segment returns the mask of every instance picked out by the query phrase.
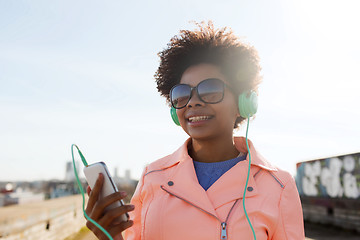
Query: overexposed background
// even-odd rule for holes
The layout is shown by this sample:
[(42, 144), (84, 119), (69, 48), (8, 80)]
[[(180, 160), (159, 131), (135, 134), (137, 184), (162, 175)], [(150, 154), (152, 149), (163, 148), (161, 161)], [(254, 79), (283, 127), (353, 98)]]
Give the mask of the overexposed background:
[[(73, 142), (78, 145), (89, 162), (105, 161), (111, 170), (117, 166), (121, 174), (129, 168), (134, 178), (139, 177), (145, 165), (176, 150), (188, 136), (181, 129), (172, 123), (168, 107), (157, 92), (153, 76), (158, 66), (159, 61), (157, 54), (180, 29), (194, 29), (195, 25), (189, 21), (213, 20), (216, 27), (229, 26), (239, 36), (259, 50), (264, 79), (260, 89), (258, 114), (250, 126), (250, 138), (269, 161), (295, 175), (297, 162), (317, 158), (360, 151), (359, 71), (360, 61), (359, 1), (301, 0), (254, 1), (230, 0), (217, 1), (207, 0), (192, 1), (152, 0), (127, 1), (113, 0), (104, 1), (66, 0), (40, 1), (26, 0), (12, 1), (0, 0), (0, 181), (27, 180), (63, 179), (65, 175), (65, 163), (71, 160), (70, 146)], [(236, 134), (243, 135), (245, 126)]]

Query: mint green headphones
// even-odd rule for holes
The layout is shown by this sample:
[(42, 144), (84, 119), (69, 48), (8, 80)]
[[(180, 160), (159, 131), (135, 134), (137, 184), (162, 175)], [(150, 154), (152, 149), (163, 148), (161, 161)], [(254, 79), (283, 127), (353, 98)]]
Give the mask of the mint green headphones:
[[(251, 92), (246, 92), (239, 95), (238, 100), (239, 114), (240, 112), (241, 117), (246, 118), (248, 118), (252, 116), (257, 112), (258, 105), (257, 94), (253, 91), (249, 91)], [(173, 107), (171, 107), (170, 112), (173, 121), (176, 125), (180, 126), (180, 123), (178, 117), (176, 113), (176, 109)]]

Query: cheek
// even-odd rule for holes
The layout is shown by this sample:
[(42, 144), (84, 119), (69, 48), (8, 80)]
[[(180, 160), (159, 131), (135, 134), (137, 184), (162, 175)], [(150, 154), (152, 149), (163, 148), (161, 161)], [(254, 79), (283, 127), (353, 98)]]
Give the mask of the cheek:
[(220, 126), (228, 128), (229, 127), (233, 128), (234, 125), (236, 120), (239, 115), (237, 106), (231, 102), (229, 103), (225, 103), (215, 109), (214, 109), (217, 113), (218, 124), (220, 124)]
[(190, 134), (187, 128), (187, 124), (184, 116), (185, 112), (186, 111), (178, 110), (177, 111), (177, 115), (179, 120), (180, 126), (186, 134), (187, 133), (190, 137)]
[(237, 103), (236, 105), (234, 101), (231, 101), (231, 102), (227, 104), (226, 112), (224, 112), (224, 116), (227, 116), (229, 124), (233, 127), (235, 123), (237, 118), (240, 117), (239, 109), (238, 108)]
[(185, 116), (184, 118), (185, 110), (183, 109), (179, 109), (181, 110), (176, 110), (176, 113), (177, 115), (181, 126), (184, 126), (185, 122)]
[(234, 108), (229, 109), (227, 113), (226, 114), (226, 115), (228, 119), (227, 121), (233, 126), (236, 120), (240, 114), (238, 113), (238, 109), (234, 107)]
[(225, 99), (223, 108), (225, 108), (224, 111), (226, 112), (227, 116), (232, 118), (233, 116), (235, 119), (240, 115), (237, 103), (234, 97), (230, 97), (226, 99)]

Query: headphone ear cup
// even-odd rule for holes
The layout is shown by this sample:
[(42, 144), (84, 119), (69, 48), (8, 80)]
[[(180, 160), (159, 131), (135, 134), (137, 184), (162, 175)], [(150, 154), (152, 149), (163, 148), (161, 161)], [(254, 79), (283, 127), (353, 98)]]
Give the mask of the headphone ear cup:
[(257, 94), (253, 91), (249, 91), (251, 92), (245, 92), (239, 95), (238, 102), (240, 116), (244, 118), (248, 118), (252, 116), (257, 112), (258, 105)]
[(176, 113), (176, 109), (173, 107), (171, 107), (170, 111), (171, 117), (174, 123), (178, 126), (180, 126), (180, 123), (178, 117)]

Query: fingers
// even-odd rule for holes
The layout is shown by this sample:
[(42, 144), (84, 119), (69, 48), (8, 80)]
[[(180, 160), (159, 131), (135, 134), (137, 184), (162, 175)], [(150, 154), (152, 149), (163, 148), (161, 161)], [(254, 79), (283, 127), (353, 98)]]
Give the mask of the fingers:
[[(116, 218), (118, 218), (122, 215), (134, 210), (134, 206), (132, 205), (125, 205), (110, 210), (103, 216), (98, 220), (98, 224), (108, 231), (111, 236), (117, 236), (126, 229), (132, 226), (133, 225), (133, 221), (132, 220), (126, 221), (121, 221)], [(87, 221), (86, 226), (100, 239), (107, 239), (104, 234), (99, 228), (89, 221)]]
[(105, 218), (105, 216), (101, 219), (99, 223), (103, 226), (107, 226), (114, 223), (117, 225), (119, 222), (123, 222), (120, 220), (120, 216), (122, 216), (122, 215), (132, 211), (136, 208), (135, 207), (134, 205), (125, 205), (109, 210), (107, 213)]
[(104, 180), (104, 178), (102, 174), (99, 174), (99, 176), (94, 186), (94, 189), (90, 192), (89, 199), (86, 210), (87, 214), (89, 214), (91, 213), (94, 206), (99, 198), (100, 192), (101, 191)]
[[(87, 193), (89, 197), (88, 203), (86, 209), (86, 214), (92, 219), (99, 224), (110, 233), (111, 236), (121, 236), (121, 232), (133, 225), (133, 221), (124, 221), (119, 217), (132, 211), (136, 208), (132, 205), (125, 205), (112, 208), (110, 205), (120, 201), (127, 196), (126, 192), (117, 192), (103, 198), (100, 198), (100, 194), (103, 186), (104, 180), (104, 176), (100, 174), (93, 188), (87, 187)], [(97, 227), (92, 223), (88, 219), (86, 226), (100, 239), (107, 239), (106, 235)]]
[(134, 224), (132, 220), (128, 220), (130, 221), (122, 222), (114, 226), (115, 227), (111, 229), (109, 233), (113, 236), (115, 236), (120, 232), (122, 232), (128, 228), (130, 228)]
[(91, 190), (90, 186), (87, 186), (87, 187), (86, 191), (89, 198)]
[[(115, 239), (123, 239), (121, 235), (121, 233), (125, 230), (129, 228), (134, 224), (132, 220), (125, 222), (118, 223), (120, 224), (115, 225), (109, 230), (107, 230), (110, 235)], [(97, 227), (93, 225), (90, 226), (89, 227), (87, 223), (86, 226), (100, 239), (104, 239), (108, 240), (107, 236)], [(120, 238), (115, 238), (115, 237), (119, 237)]]
[[(104, 214), (105, 208), (114, 203), (119, 201), (127, 196), (126, 192), (117, 192), (112, 194), (100, 200), (95, 203), (94, 208), (91, 214), (91, 217), (96, 219), (100, 217)], [(109, 212), (113, 212), (112, 208)]]

